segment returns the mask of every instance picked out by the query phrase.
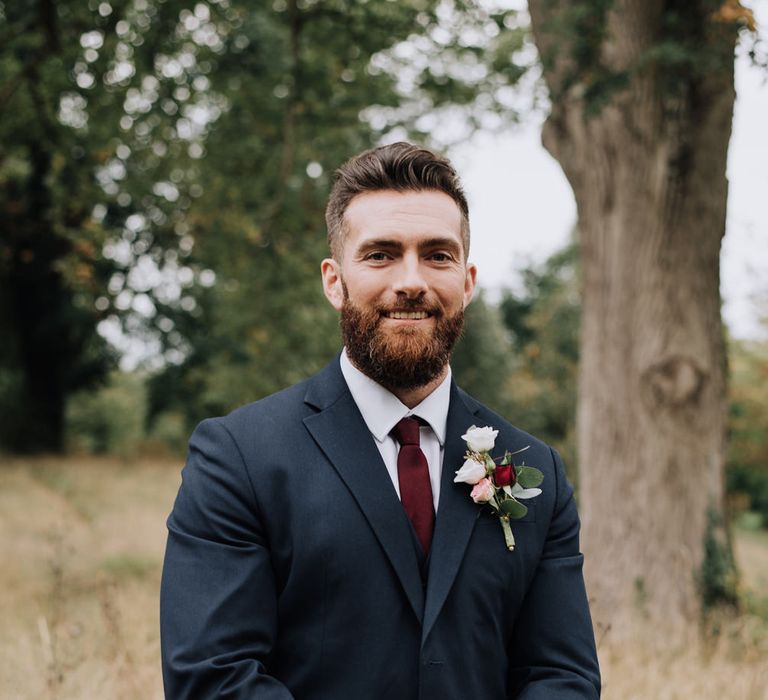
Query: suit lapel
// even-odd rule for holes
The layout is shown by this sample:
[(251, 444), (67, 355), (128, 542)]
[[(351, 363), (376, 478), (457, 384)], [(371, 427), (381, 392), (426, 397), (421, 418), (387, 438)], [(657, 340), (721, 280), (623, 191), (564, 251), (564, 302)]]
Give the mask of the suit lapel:
[(469, 490), (466, 484), (453, 484), (453, 478), (463, 462), (466, 444), (460, 437), (476, 420), (474, 413), (478, 409), (453, 384), (446, 428), (446, 441), (442, 468), (440, 497), (430, 557), (427, 590), (423, 625), (422, 642), (426, 639), (445, 601), (455, 579), (474, 526), (480, 511), (469, 496)]
[(408, 599), (418, 619), (422, 621), (424, 609), (424, 593), (409, 522), (395, 491), (374, 441), (345, 383), (337, 358), (311, 382), (305, 401), (322, 410), (305, 418), (304, 423), (314, 439), (325, 454), (356, 500), (390, 561), (402, 585)]

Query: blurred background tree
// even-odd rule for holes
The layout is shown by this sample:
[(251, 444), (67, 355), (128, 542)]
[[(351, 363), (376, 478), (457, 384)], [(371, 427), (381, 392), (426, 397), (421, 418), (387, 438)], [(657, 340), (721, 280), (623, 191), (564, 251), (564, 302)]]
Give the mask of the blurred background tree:
[[(702, 611), (698, 572), (709, 568), (708, 557), (731, 562), (725, 510), (724, 475), (727, 406), (726, 353), (721, 316), (719, 259), (726, 218), (726, 162), (734, 105), (734, 54), (740, 27), (754, 28), (753, 15), (736, 0), (707, 0), (691, 3), (529, 0), (532, 25), (552, 103), (541, 140), (562, 166), (576, 197), (583, 296), (577, 423), (584, 549), (592, 555), (587, 572), (597, 624), (632, 634), (631, 618), (637, 613), (659, 623), (692, 624)], [(723, 569), (723, 578), (734, 581), (733, 572)]]
[(190, 170), (207, 127), (221, 110), (220, 99), (203, 89), (211, 57), (220, 45), (216, 33), (194, 38), (180, 20), (181, 2), (57, 3), (41, 0), (33, 3), (0, 4), (0, 104), (3, 116), (0, 126), (0, 207), (3, 223), (0, 253), (0, 326), (4, 340), (0, 361), (0, 404), (5, 408), (0, 437), (6, 446), (17, 451), (54, 451), (62, 449), (66, 401), (75, 391), (96, 385), (116, 363), (116, 354), (97, 331), (100, 322), (122, 320), (137, 337), (154, 310), (153, 297), (161, 298), (176, 286), (177, 258), (186, 250), (177, 228), (190, 206)]

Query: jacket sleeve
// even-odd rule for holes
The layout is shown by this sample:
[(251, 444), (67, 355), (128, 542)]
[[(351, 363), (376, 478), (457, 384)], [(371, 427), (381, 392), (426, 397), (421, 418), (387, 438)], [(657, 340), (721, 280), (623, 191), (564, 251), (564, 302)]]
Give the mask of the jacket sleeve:
[(556, 496), (553, 514), (540, 560), (516, 621), (509, 652), (510, 668), (510, 698), (521, 700), (589, 700), (600, 697), (600, 676), (592, 625), (582, 571), (583, 557), (579, 550), (579, 521), (572, 489), (566, 478), (561, 459), (555, 451), (551, 450), (555, 468)]
[(292, 696), (286, 687), (269, 674), (270, 659), (275, 644), (277, 624), (277, 596), (267, 539), (254, 490), (241, 455), (233, 438), (218, 418), (202, 422), (193, 434), (179, 492), (168, 522), (168, 538), (162, 579), (160, 607), (162, 662), (166, 697), (178, 700), (223, 697), (236, 699), (291, 700)]

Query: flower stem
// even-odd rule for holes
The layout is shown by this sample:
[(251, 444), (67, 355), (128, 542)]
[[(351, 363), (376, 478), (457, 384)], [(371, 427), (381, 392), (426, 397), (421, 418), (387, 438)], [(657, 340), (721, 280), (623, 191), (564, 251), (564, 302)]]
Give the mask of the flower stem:
[(508, 516), (500, 516), (501, 525), (504, 532), (505, 540), (508, 551), (513, 551), (515, 548), (515, 542), (513, 534), (510, 525)]

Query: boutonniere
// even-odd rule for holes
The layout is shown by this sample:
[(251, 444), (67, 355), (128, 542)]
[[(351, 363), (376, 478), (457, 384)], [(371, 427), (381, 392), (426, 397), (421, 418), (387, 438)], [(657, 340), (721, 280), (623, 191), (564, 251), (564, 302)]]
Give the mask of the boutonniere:
[(488, 503), (499, 516), (508, 550), (513, 551), (516, 545), (509, 521), (524, 517), (529, 509), (520, 501), (538, 496), (542, 491), (537, 487), (543, 482), (543, 473), (538, 469), (525, 465), (515, 466), (512, 462), (512, 456), (528, 449), (528, 446), (514, 452), (506, 451), (498, 464), (490, 455), (490, 450), (493, 449), (498, 431), (488, 427), (471, 426), (462, 437), (467, 443), (464, 465), (456, 472), (454, 483), (466, 483), (473, 486), (470, 495), (474, 502), (480, 504)]

